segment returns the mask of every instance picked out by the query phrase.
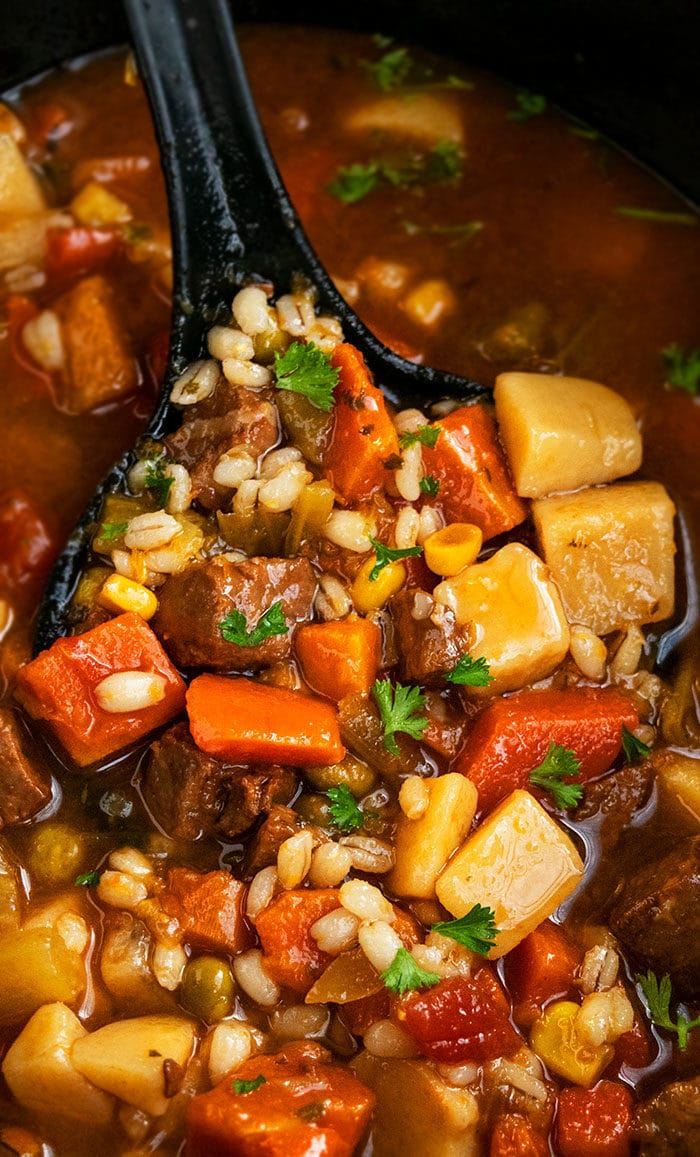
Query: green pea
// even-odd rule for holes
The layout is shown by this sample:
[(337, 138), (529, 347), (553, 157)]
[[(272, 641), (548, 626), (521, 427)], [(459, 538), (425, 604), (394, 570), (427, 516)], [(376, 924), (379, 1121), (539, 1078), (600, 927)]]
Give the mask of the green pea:
[(332, 826), (332, 821), (329, 801), (327, 797), (318, 794), (304, 793), (294, 802), (294, 809), (302, 819), (317, 826), (324, 828)]
[(31, 877), (35, 883), (45, 886), (62, 886), (73, 883), (86, 861), (87, 849), (82, 835), (69, 825), (54, 821), (49, 821), (37, 826), (32, 832), (29, 842), (27, 864)]
[(377, 779), (375, 772), (365, 763), (353, 756), (347, 755), (340, 763), (306, 769), (304, 774), (319, 791), (326, 791), (330, 788), (345, 784), (356, 798), (361, 798), (373, 790)]
[(182, 1006), (193, 1015), (209, 1023), (217, 1022), (232, 1012), (235, 1004), (236, 988), (232, 971), (228, 963), (214, 956), (200, 956), (189, 961), (185, 968), (179, 994)]

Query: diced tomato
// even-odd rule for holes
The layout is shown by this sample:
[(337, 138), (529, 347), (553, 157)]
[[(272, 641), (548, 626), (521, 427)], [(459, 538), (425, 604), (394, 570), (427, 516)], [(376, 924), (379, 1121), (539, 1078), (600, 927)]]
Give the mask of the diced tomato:
[(566, 996), (572, 988), (581, 955), (560, 929), (549, 921), (545, 921), (505, 957), (505, 973), (507, 986), (514, 1002), (515, 1021), (526, 1026), (532, 1024), (544, 1004), (558, 996)]
[(251, 945), (252, 935), (243, 915), (243, 904), (246, 894), (246, 886), (224, 870), (202, 873), (185, 868), (174, 868), (169, 871), (166, 882), (166, 889), (160, 898), (164, 911), (178, 920), (185, 941), (194, 948), (206, 951), (237, 953)]
[(377, 1021), (388, 1018), (391, 1007), (391, 999), (389, 991), (384, 987), (383, 990), (339, 1006), (339, 1013), (343, 1022), (350, 1032), (362, 1037), (369, 1027)]
[(374, 384), (360, 352), (348, 343), (337, 345), (331, 356), (332, 364), (341, 372), (335, 392), (334, 423), (325, 463), (329, 479), (341, 501), (345, 503), (361, 503), (367, 501), (384, 483), (390, 463), (398, 461), (399, 449), (398, 437), (381, 392)]
[(21, 593), (28, 599), (36, 598), (47, 576), (57, 551), (57, 544), (33, 501), (22, 490), (13, 488), (0, 491), (0, 591), (8, 597)]
[(115, 255), (122, 246), (122, 236), (117, 230), (102, 228), (77, 226), (66, 229), (51, 228), (47, 232), (46, 270), (49, 277), (70, 277), (89, 272)]
[(304, 995), (333, 958), (320, 949), (310, 933), (311, 926), (323, 916), (340, 906), (337, 889), (301, 889), (282, 892), (256, 917), (256, 929), (263, 948), (265, 968), (278, 983)]
[(485, 1061), (514, 1052), (523, 1042), (509, 1021), (509, 1008), (507, 1000), (497, 980), (487, 968), (482, 968), (470, 978), (450, 977), (431, 988), (406, 995), (397, 1005), (397, 1016), (420, 1050), (429, 1059), (450, 1064)]
[(633, 1099), (629, 1090), (620, 1083), (604, 1080), (592, 1089), (566, 1087), (559, 1096), (556, 1132), (558, 1150), (562, 1157), (628, 1157), (630, 1150), (630, 1139)]
[(538, 1133), (531, 1121), (526, 1117), (515, 1114), (505, 1114), (497, 1119), (492, 1132), (488, 1157), (548, 1157), (550, 1151), (545, 1137)]
[(618, 1039), (614, 1044), (615, 1055), (612, 1067), (607, 1072), (612, 1072), (614, 1067), (618, 1069), (623, 1065), (633, 1068), (643, 1068), (649, 1065), (652, 1059), (652, 1047), (649, 1033), (639, 1015), (636, 1012), (632, 1028)]

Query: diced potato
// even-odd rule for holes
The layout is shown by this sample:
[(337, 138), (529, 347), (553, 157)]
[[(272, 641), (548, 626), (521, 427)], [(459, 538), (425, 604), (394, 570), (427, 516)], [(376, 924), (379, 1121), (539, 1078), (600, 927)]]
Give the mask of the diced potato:
[(44, 260), (46, 249), (46, 233), (49, 228), (66, 222), (64, 215), (53, 212), (45, 212), (0, 223), (0, 272), (28, 264), (39, 267)]
[(112, 1022), (75, 1042), (72, 1051), (72, 1060), (78, 1071), (95, 1085), (149, 1114), (159, 1116), (168, 1109), (169, 1099), (165, 1096), (164, 1065), (168, 1059), (183, 1068), (191, 1055), (195, 1040), (194, 1025), (181, 1017), (155, 1015)]
[(377, 130), (399, 137), (412, 138), (430, 146), (445, 139), (461, 145), (463, 141), (463, 131), (461, 117), (457, 107), (450, 99), (425, 92), (414, 92), (408, 98), (404, 95), (386, 95), (362, 106), (350, 115), (345, 122), (348, 130), (365, 134)]
[(4, 840), (0, 840), (0, 935), (6, 935), (17, 931), (20, 923), (22, 908), (26, 898), (20, 879), (18, 866), (8, 845)]
[(41, 213), (46, 207), (45, 200), (37, 180), (28, 165), (11, 133), (0, 133), (0, 219), (4, 222), (12, 219)]
[(76, 195), (71, 202), (71, 210), (78, 221), (82, 224), (88, 226), (106, 226), (128, 222), (132, 215), (128, 205), (118, 197), (96, 181), (88, 181)]
[(583, 379), (532, 373), (509, 372), (498, 376), (494, 390), (499, 431), (506, 450), (518, 494), (522, 497), (536, 498), (615, 480), (638, 469), (642, 459), (642, 443), (632, 410), (624, 398), (600, 383)]
[(24, 928), (0, 939), (0, 1024), (11, 1024), (22, 1020), (34, 1013), (41, 1005), (56, 1001), (72, 1004), (85, 989), (86, 981), (85, 965), (81, 954), (68, 947), (58, 928), (50, 927)]
[(26, 139), (26, 131), (22, 122), (10, 107), (6, 104), (0, 102), (0, 135), (9, 135), (17, 145), (22, 145)]
[(375, 1092), (377, 1099), (373, 1129), (373, 1157), (462, 1157), (474, 1157), (481, 1151), (477, 1136), (478, 1122), (478, 1105), (474, 1094), (468, 1089), (450, 1086), (443, 1082), (432, 1065), (425, 1061), (376, 1057), (365, 1051), (352, 1061), (352, 1067), (359, 1079)]
[(470, 693), (488, 695), (517, 689), (549, 675), (563, 659), (568, 651), (570, 635), (560, 596), (541, 559), (521, 543), (511, 543), (502, 548), (486, 561), (466, 568), (458, 575), (439, 584), (434, 591), (434, 599), (452, 609), (459, 624), (471, 623), (476, 641), (469, 651), (473, 659), (486, 658), (493, 681), (487, 688), (470, 688)]
[(452, 854), (463, 842), (468, 833), (476, 810), (478, 794), (472, 782), (460, 774), (450, 773), (434, 779), (423, 780), (424, 786), (429, 795), (428, 809), (420, 818), (412, 820), (403, 814), (399, 819), (396, 836), (396, 863), (386, 882), (391, 891), (399, 896), (430, 899), (435, 897), (435, 881)]
[(75, 1014), (62, 1003), (45, 1004), (36, 1011), (10, 1048), (2, 1064), (2, 1072), (13, 1095), (20, 1104), (34, 1111), (86, 1122), (95, 1126), (107, 1124), (111, 1118), (114, 1105), (113, 1098), (93, 1085), (80, 1074), (72, 1063), (71, 1052), (74, 1042), (87, 1036), (87, 1032)]
[(112, 918), (104, 940), (100, 957), (100, 969), (103, 981), (120, 1012), (134, 1014), (171, 1010), (173, 1003), (173, 995), (157, 983), (150, 966), (150, 959), (153, 946), (151, 937), (145, 925), (129, 913), (123, 912)]
[(633, 623), (650, 623), (665, 619), (672, 613), (674, 604), (674, 553), (673, 520), (675, 508), (664, 487), (657, 482), (629, 482), (534, 501), (532, 511), (540, 547), (561, 594), (569, 621), (588, 626), (597, 636), (626, 628)]
[(700, 824), (700, 759), (690, 757), (668, 749), (654, 756), (654, 764), (657, 771), (658, 782), (663, 790)]
[(583, 875), (583, 863), (571, 840), (530, 793), (516, 789), (479, 827), (452, 859), (439, 877), (436, 886), (437, 897), (454, 917), (462, 917), (477, 903), (494, 909), (498, 933), (495, 946), (489, 953), (489, 958), (496, 959), (508, 952), (555, 911), (559, 904), (571, 894)]

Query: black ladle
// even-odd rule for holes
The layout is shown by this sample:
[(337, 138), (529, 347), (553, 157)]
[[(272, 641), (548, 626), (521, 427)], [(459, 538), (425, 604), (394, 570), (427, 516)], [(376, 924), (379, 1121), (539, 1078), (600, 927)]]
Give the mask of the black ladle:
[[(253, 280), (273, 283), (278, 293), (289, 292), (295, 275), (304, 275), (317, 289), (319, 307), (339, 318), (346, 338), (359, 348), (389, 399), (404, 406), (453, 397), (466, 401), (488, 394), (486, 387), (453, 374), (406, 361), (378, 341), (339, 294), (306, 237), (269, 150), (248, 85), (227, 0), (124, 0), (140, 72), (151, 104), (168, 192), (174, 257), (174, 302), (170, 352), (163, 393), (143, 437), (158, 439), (177, 425), (179, 416), (168, 400), (173, 380), (203, 351), (207, 329), (229, 314), (232, 296), (243, 283)], [(68, 608), (85, 561), (92, 528), (107, 494), (121, 488), (135, 452), (127, 453), (101, 483), (54, 566), (39, 609), (34, 644), (37, 652), (69, 632)]]

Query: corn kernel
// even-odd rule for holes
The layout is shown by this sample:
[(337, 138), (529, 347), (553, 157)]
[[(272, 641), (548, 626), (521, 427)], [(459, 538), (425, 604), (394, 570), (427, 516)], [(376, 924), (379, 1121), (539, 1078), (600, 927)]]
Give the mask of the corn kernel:
[(584, 1043), (575, 1026), (575, 1021), (581, 1007), (573, 1001), (558, 1001), (548, 1006), (532, 1027), (530, 1041), (533, 1049), (541, 1059), (553, 1072), (576, 1085), (589, 1088), (596, 1082), (614, 1055), (614, 1050), (608, 1045), (592, 1046)]
[(70, 208), (74, 216), (84, 226), (101, 226), (125, 223), (131, 219), (132, 214), (127, 204), (96, 181), (89, 181), (72, 200)]
[(434, 573), (446, 577), (454, 577), (465, 567), (475, 562), (481, 548), (483, 537), (480, 527), (467, 523), (452, 523), (433, 533), (426, 538), (423, 545), (425, 562)]
[(112, 574), (103, 584), (97, 600), (100, 606), (119, 613), (126, 612), (134, 612), (147, 621), (152, 618), (158, 607), (158, 600), (154, 593), (142, 584), (118, 574)]
[(402, 562), (392, 562), (383, 567), (376, 579), (370, 580), (369, 576), (377, 561), (373, 555), (361, 567), (352, 585), (351, 594), (356, 610), (364, 614), (368, 614), (383, 607), (392, 595), (398, 592), (403, 586), (406, 579), (406, 569)]

